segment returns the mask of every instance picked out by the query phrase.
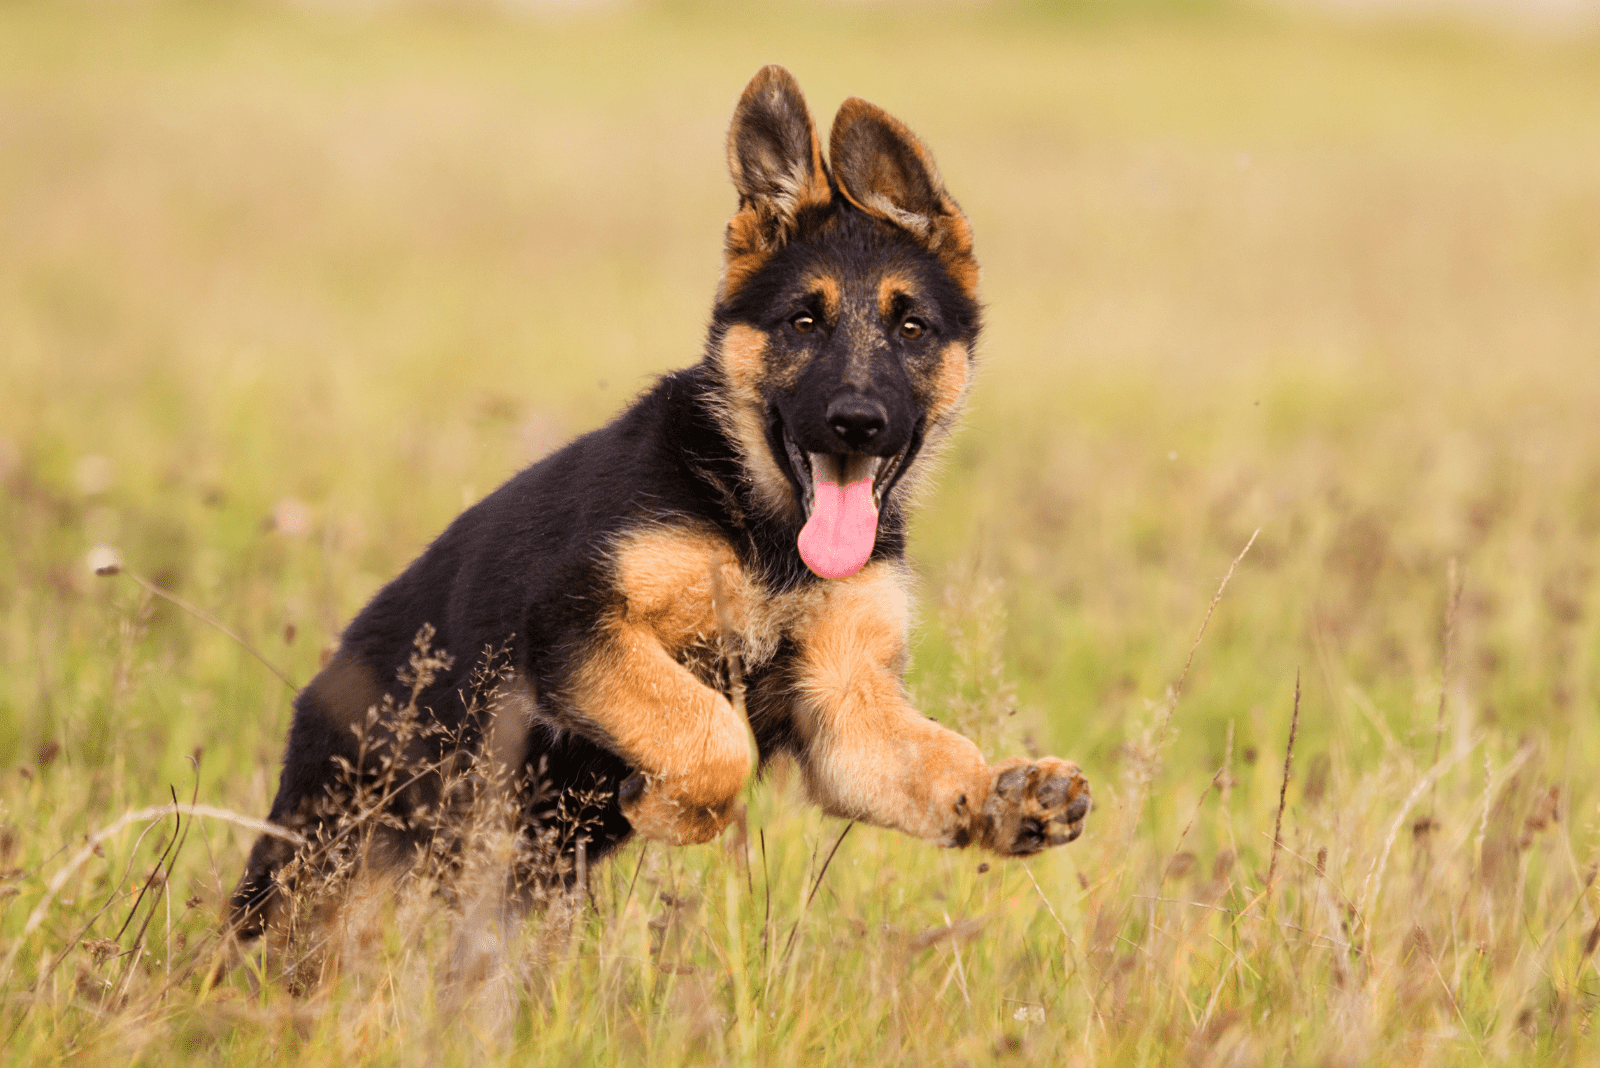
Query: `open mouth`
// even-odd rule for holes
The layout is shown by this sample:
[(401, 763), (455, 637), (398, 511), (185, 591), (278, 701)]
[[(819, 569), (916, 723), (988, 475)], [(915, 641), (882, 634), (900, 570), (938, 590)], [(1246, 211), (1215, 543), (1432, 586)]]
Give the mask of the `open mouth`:
[(857, 452), (836, 454), (802, 451), (784, 426), (779, 429), (791, 471), (800, 488), (806, 522), (796, 542), (803, 561), (818, 576), (833, 579), (849, 577), (865, 565), (874, 547), (881, 503), (918, 439), (918, 434), (893, 456), (883, 457)]

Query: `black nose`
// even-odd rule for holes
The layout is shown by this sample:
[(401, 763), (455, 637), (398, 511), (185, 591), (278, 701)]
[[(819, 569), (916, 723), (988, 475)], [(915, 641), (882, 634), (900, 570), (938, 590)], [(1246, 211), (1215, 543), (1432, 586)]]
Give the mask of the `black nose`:
[(876, 401), (858, 394), (845, 394), (833, 399), (826, 410), (826, 419), (829, 426), (840, 439), (850, 448), (857, 449), (864, 447), (887, 425), (887, 413), (883, 406)]

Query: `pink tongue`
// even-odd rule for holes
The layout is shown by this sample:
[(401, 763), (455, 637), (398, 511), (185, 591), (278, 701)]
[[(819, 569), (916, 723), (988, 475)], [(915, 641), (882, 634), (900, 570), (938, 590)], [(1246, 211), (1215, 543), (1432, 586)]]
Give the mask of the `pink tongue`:
[(838, 579), (852, 575), (866, 563), (874, 546), (878, 514), (873, 500), (871, 479), (864, 479), (843, 485), (818, 477), (815, 482), (811, 515), (798, 537), (797, 545), (802, 559), (811, 570), (823, 578)]

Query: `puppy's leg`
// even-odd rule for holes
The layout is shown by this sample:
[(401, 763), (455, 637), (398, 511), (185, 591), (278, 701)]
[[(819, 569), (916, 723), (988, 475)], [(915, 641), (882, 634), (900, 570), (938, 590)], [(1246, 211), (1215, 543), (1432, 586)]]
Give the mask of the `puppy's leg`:
[[(294, 712), (278, 791), (267, 819), (313, 837), (327, 820), (337, 818), (329, 790), (338, 782), (341, 763), (352, 764), (360, 759), (356, 729), (364, 729), (368, 709), (379, 706), (383, 692), (369, 663), (343, 648), (295, 698)], [(278, 871), (295, 857), (297, 849), (281, 838), (263, 834), (252, 848), (245, 872), (231, 898), (229, 922), (235, 934), (246, 941), (280, 923), (283, 904), (277, 883)]]
[(1003, 854), (1025, 854), (1078, 837), (1090, 805), (1090, 789), (1075, 764), (1058, 759), (1010, 760), (990, 767), (972, 742), (915, 711), (904, 698), (902, 683), (908, 610), (902, 583), (890, 565), (875, 563), (849, 579), (833, 583), (805, 625), (799, 668), (800, 692), (796, 710), (804, 741), (801, 762), (811, 795), (826, 811), (898, 830), (949, 846), (977, 844)]
[(651, 627), (621, 621), (585, 663), (581, 702), (582, 715), (607, 735), (608, 745), (638, 770), (618, 787), (622, 811), (638, 834), (674, 844), (701, 843), (718, 836), (732, 817), (734, 806), (754, 763), (750, 731), (726, 698), (703, 684), (670, 656)]
[(636, 831), (648, 837), (679, 844), (709, 841), (722, 831), (754, 763), (755, 755), (750, 728), (723, 696), (699, 680), (674, 654), (715, 641), (720, 631), (718, 600), (724, 616), (742, 613), (747, 584), (725, 542), (695, 530), (658, 528), (640, 532), (617, 550), (615, 580), (621, 606), (607, 618), (578, 675), (577, 712), (603, 736), (600, 740), (638, 770), (618, 788), (622, 810)]

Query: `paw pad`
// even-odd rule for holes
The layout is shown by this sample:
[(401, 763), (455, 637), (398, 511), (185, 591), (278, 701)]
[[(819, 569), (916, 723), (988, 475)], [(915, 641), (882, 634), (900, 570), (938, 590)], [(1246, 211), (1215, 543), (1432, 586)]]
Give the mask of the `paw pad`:
[(1081, 834), (1085, 819), (1091, 807), (1091, 794), (1088, 784), (1075, 764), (1052, 757), (1032, 762), (1020, 761), (1002, 766), (997, 772), (982, 812), (988, 825), (983, 843), (1000, 854), (1027, 855), (1048, 847), (1071, 842)]

